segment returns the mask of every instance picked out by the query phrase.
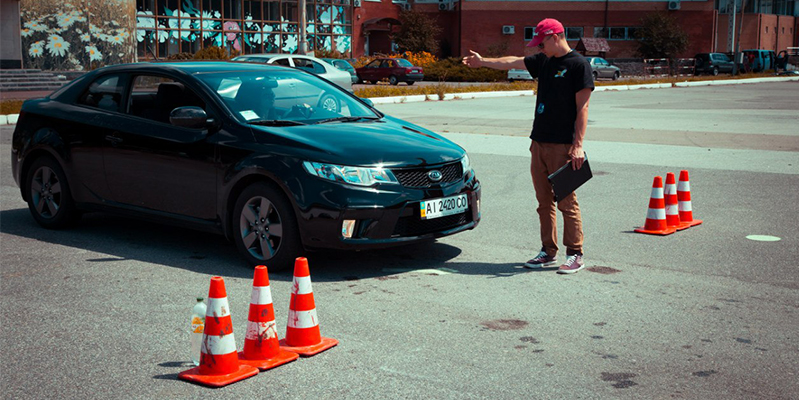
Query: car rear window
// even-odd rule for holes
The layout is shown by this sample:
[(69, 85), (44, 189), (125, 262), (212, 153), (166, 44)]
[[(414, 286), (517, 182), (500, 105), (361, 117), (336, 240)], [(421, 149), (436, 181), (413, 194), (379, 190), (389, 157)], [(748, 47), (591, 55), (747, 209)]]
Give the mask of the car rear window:
[(413, 64), (408, 61), (404, 59), (396, 59), (397, 62), (400, 67), (413, 67)]

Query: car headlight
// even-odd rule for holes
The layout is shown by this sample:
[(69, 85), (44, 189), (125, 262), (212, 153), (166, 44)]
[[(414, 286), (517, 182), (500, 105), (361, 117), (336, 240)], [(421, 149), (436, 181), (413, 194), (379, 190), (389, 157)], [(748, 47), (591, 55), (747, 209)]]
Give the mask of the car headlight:
[(303, 165), (306, 171), (310, 174), (315, 176), (333, 181), (342, 182), (354, 185), (363, 186), (372, 186), (378, 183), (399, 183), (391, 171), (380, 167), (369, 168), (367, 167), (355, 167), (304, 161)]
[(462, 167), (463, 174), (465, 175), (471, 171), (470, 158), (469, 160), (468, 154), (464, 154), (464, 157), (460, 160)]

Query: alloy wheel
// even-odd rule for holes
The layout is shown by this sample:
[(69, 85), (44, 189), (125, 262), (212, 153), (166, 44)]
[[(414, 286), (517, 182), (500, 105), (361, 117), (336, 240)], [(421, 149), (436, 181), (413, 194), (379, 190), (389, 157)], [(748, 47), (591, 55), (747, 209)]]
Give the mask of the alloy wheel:
[(283, 225), (281, 217), (273, 203), (264, 197), (257, 196), (252, 198), (247, 202), (242, 210), (240, 220), (240, 232), (243, 244), (249, 253), (255, 258), (259, 260), (269, 260), (278, 252), (283, 241)]
[(62, 203), (62, 189), (61, 184), (55, 172), (49, 166), (42, 166), (35, 171), (30, 187), (31, 198), (38, 214), (45, 218), (53, 218), (61, 207)]

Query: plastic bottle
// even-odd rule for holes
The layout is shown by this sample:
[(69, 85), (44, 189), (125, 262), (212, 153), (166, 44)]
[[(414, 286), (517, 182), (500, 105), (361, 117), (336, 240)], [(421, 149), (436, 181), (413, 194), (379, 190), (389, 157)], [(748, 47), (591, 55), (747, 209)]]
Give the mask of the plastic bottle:
[(195, 365), (199, 365), (200, 361), (201, 349), (206, 313), (206, 304), (203, 302), (204, 298), (198, 296), (197, 302), (193, 308), (191, 318), (191, 360)]

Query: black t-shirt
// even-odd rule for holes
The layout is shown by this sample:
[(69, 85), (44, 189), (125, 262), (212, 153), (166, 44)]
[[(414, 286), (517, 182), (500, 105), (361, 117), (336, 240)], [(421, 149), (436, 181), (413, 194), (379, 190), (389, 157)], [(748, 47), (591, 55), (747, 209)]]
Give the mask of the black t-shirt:
[(538, 142), (572, 144), (574, 137), (574, 129), (577, 113), (575, 94), (583, 89), (588, 88), (594, 89), (592, 70), (587, 60), (577, 52), (572, 51), (560, 58), (554, 57), (548, 58), (542, 53), (525, 57), (524, 62), (532, 77), (538, 79), (538, 89), (533, 127), (530, 138)]

